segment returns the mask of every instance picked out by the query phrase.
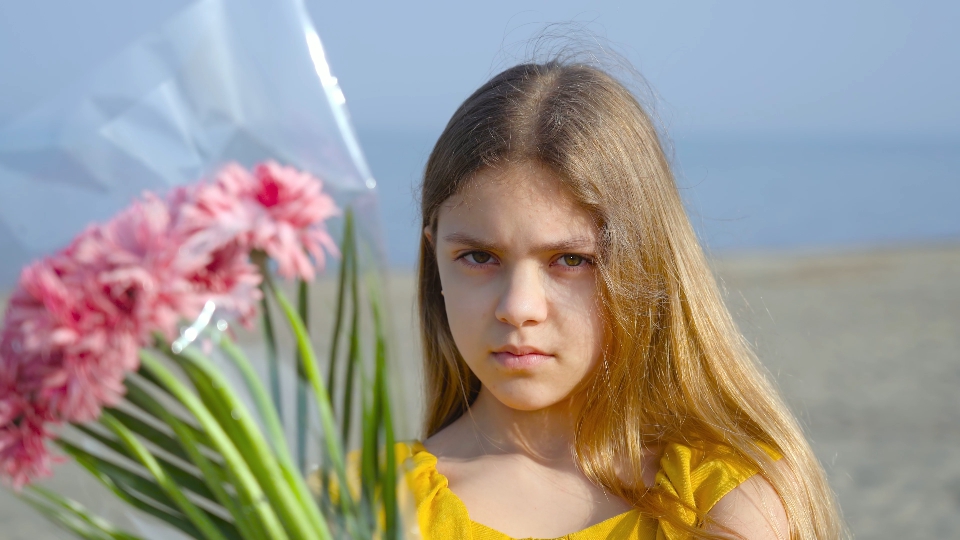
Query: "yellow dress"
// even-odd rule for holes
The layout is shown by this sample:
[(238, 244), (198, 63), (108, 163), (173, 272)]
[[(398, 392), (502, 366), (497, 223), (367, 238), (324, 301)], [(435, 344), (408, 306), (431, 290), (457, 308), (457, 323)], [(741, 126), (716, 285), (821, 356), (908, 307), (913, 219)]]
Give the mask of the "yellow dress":
[[(436, 470), (437, 458), (426, 450), (420, 442), (397, 444), (397, 458), (404, 461), (405, 474), (413, 497), (422, 540), (516, 540), (505, 534), (471, 520), (463, 503), (448, 487), (448, 480)], [(725, 495), (758, 471), (725, 448), (717, 447), (707, 451), (674, 443), (667, 446), (660, 460), (660, 468), (656, 476), (656, 485), (666, 490), (691, 507), (706, 513)], [(584, 529), (554, 540), (673, 540), (685, 537), (675, 528), (652, 517), (643, 515), (637, 510), (631, 510)], [(696, 523), (698, 513), (677, 505), (676, 514), (691, 525)]]

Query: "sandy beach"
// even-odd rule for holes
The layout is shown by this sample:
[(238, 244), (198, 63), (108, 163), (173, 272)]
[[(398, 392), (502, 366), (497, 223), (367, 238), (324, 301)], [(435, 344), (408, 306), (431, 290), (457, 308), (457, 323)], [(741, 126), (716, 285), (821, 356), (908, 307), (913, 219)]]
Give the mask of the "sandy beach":
[[(953, 538), (960, 525), (960, 245), (946, 245), (829, 253), (769, 253), (723, 257), (716, 262), (716, 270), (726, 290), (729, 305), (763, 363), (798, 416), (826, 470), (852, 532), (861, 539)], [(401, 434), (416, 437), (420, 384), (413, 302), (413, 276), (394, 272), (389, 278), (398, 374), (410, 415)], [(0, 540), (14, 540), (68, 538), (7, 492), (0, 489)], [(89, 479), (65, 464), (51, 483), (68, 492), (111, 506)]]

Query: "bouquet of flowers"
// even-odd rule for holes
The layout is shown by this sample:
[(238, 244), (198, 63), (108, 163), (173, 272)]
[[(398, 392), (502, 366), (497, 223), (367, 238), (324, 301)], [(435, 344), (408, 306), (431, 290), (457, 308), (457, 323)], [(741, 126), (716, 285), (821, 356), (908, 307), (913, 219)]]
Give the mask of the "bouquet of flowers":
[[(135, 171), (176, 187), (161, 194), (148, 190), (107, 220), (86, 227), (63, 247), (24, 266), (9, 301), (0, 330), (0, 480), (44, 515), (82, 538), (136, 539), (72, 499), (34, 482), (52, 473), (54, 462), (70, 457), (131, 510), (151, 516), (163, 526), (193, 538), (250, 540), (400, 537), (401, 528), (383, 309), (375, 272), (363, 271), (370, 251), (370, 224), (356, 220), (357, 211), (369, 210), (371, 181), (345, 116), (342, 99), (301, 3), (274, 10), (264, 4), (202, 0), (152, 35), (144, 38), (90, 81), (47, 110), (0, 133), (0, 157), (28, 151), (8, 144), (46, 118), (69, 119), (61, 133), (91, 126), (89, 115), (76, 113), (105, 87), (114, 92), (126, 82), (144, 83), (142, 63), (144, 52), (175, 48), (151, 69), (160, 86), (130, 87), (127, 106), (108, 119), (99, 118), (79, 147), (62, 139), (31, 142), (97, 162), (59, 173), (91, 173), (107, 183)], [(289, 53), (290, 49), (250, 50), (225, 37), (247, 26), (271, 27), (278, 32), (291, 23), (302, 31), (299, 52), (320, 75), (322, 104), (330, 107), (317, 125), (303, 125), (278, 105), (264, 128), (250, 114), (265, 114), (270, 92), (237, 94), (237, 77), (271, 69), (269, 56)], [(310, 330), (310, 287), (331, 257), (340, 261), (333, 303), (328, 307), (333, 324), (322, 355)], [(172, 110), (182, 130), (158, 142), (155, 118), (144, 121), (143, 108), (155, 105), (157, 87), (180, 100)], [(200, 35), (221, 47), (210, 62), (233, 62), (232, 81), (211, 81), (209, 70), (197, 69)], [(261, 331), (268, 384), (261, 381), (259, 365), (237, 341), (236, 324)], [(320, 460), (311, 464), (308, 439), (313, 423), (319, 423)], [(36, 181), (50, 169), (20, 162), (23, 179)], [(294, 343), (291, 362), (284, 362), (280, 337), (285, 328)], [(207, 92), (232, 92), (229, 115)], [(316, 106), (305, 97), (295, 104), (307, 120)], [(344, 451), (352, 439), (361, 442), (349, 466)], [(284, 384), (283, 366), (295, 366), (294, 384)], [(295, 395), (295, 414), (284, 415), (286, 396)], [(339, 226), (343, 240), (335, 242), (330, 223)], [(303, 69), (279, 74), (297, 79)], [(123, 188), (109, 193), (121, 200)]]

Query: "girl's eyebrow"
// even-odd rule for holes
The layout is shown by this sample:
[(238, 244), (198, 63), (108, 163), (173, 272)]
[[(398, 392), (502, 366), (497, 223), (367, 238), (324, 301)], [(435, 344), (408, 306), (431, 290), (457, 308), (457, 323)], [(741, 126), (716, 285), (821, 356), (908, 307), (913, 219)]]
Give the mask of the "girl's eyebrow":
[[(560, 241), (537, 245), (531, 250), (535, 253), (577, 251), (591, 251), (595, 250), (596, 243), (594, 239), (586, 236), (577, 235)], [(474, 249), (497, 252), (503, 252), (504, 250), (501, 246), (495, 243), (480, 239), (465, 233), (457, 232), (444, 236), (444, 240), (451, 243), (467, 246)]]

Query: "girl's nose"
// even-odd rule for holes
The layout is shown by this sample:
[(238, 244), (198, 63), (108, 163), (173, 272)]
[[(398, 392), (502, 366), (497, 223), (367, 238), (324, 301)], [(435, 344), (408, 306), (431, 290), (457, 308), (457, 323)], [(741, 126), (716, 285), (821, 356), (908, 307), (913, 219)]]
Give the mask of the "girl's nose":
[(496, 308), (495, 315), (498, 320), (518, 328), (534, 325), (544, 321), (548, 310), (544, 279), (540, 267), (535, 264), (518, 264), (509, 271), (504, 273), (504, 288)]

